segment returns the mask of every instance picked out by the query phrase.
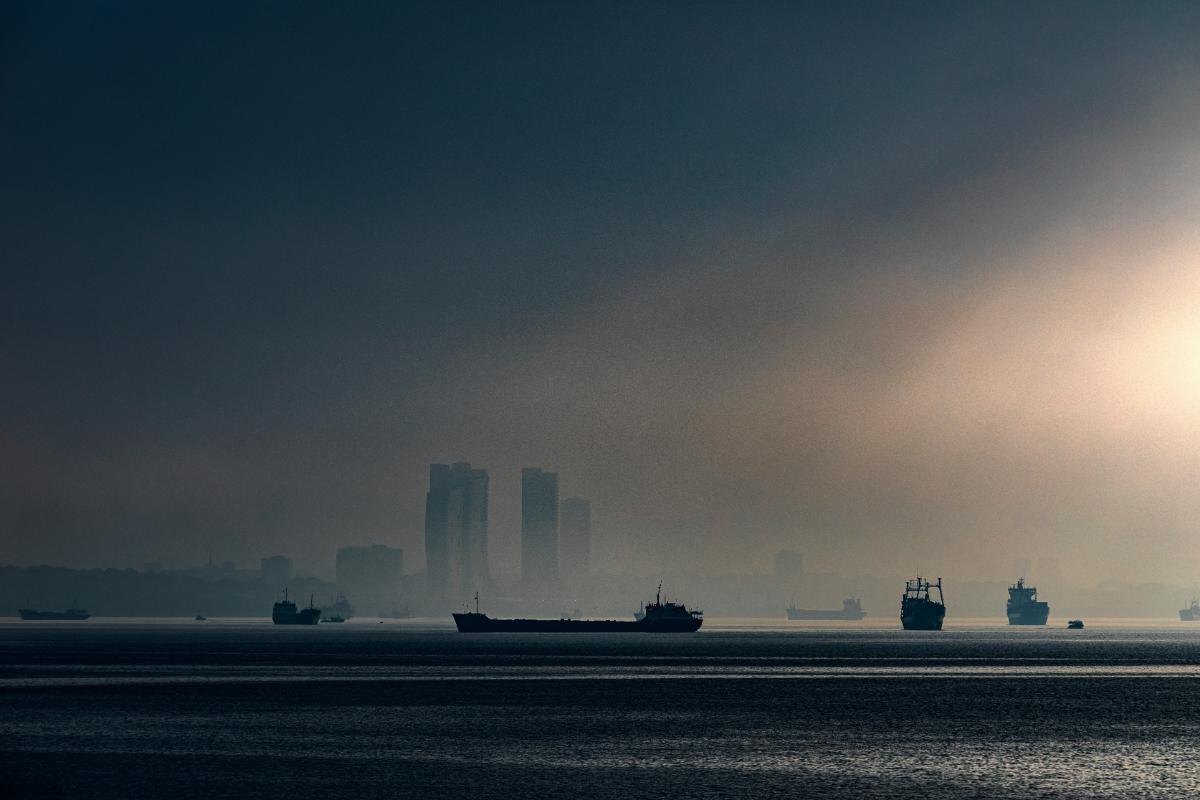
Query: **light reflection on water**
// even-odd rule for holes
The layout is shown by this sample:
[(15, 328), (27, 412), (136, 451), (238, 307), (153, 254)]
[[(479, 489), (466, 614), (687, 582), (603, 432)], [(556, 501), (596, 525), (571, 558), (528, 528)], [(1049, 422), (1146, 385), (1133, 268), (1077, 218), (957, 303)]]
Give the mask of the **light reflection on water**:
[[(23, 677), (5, 678), (6, 670), (0, 666), (0, 687), (9, 688), (160, 685), (199, 683), (318, 683), (426, 681), (527, 681), (706, 679), (910, 679), (914, 674), (913, 666), (862, 665), (852, 666), (721, 666), (702, 664), (687, 666), (629, 665), (603, 667), (539, 666), (511, 667), (478, 667), (456, 666), (428, 667), (274, 667), (267, 673), (261, 667), (209, 666), (192, 668), (170, 667), (53, 667), (22, 668)], [(1200, 678), (1200, 664), (1137, 664), (1065, 665), (1061, 664), (977, 665), (924, 663), (918, 668), (922, 679), (1002, 677), (1009, 679), (1064, 678)], [(30, 671), (45, 673), (37, 677), (28, 677)]]
[(912, 637), (896, 631), (730, 632), (683, 638), (600, 636), (461, 637), (450, 633), (290, 632), (149, 627), (70, 638), (55, 630), (9, 629), (0, 634), (0, 769), (21, 796), (125, 797), (152, 794), (179, 797), (560, 797), (1191, 797), (1200, 791), (1200, 640), (1189, 630), (1114, 629), (1075, 639), (1065, 632), (980, 630)]

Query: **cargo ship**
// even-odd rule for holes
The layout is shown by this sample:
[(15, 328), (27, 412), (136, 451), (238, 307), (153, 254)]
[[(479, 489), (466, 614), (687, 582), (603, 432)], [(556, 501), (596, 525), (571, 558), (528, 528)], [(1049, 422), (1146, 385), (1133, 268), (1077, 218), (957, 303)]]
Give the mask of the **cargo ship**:
[(48, 621), (52, 620), (59, 621), (63, 620), (80, 621), (89, 619), (91, 615), (86, 609), (76, 608), (69, 608), (64, 611), (41, 611), (29, 608), (18, 609), (21, 620), (34, 621)]
[(326, 616), (320, 621), (325, 622), (343, 622), (351, 618), (355, 611), (354, 607), (349, 603), (344, 594), (338, 593), (330, 607), (326, 607), (323, 611)]
[[(904, 630), (941, 630), (946, 612), (941, 577), (934, 583), (924, 580), (918, 576), (915, 580), (907, 580), (901, 606), (901, 621)], [(932, 599), (932, 592), (935, 588), (937, 592), (937, 600)]]
[(479, 597), (475, 596), (475, 612), (454, 613), (453, 617), (459, 632), (469, 633), (492, 632), (653, 632), (657, 633), (698, 631), (703, 622), (701, 610), (688, 610), (684, 604), (671, 602), (661, 598), (661, 583), (655, 601), (644, 606), (644, 616), (639, 620), (589, 620), (562, 618), (557, 620), (543, 619), (494, 619), (479, 611)]
[(824, 610), (802, 609), (796, 608), (793, 604), (787, 608), (787, 619), (792, 620), (862, 620), (866, 615), (861, 606), (861, 601), (857, 598), (851, 597), (843, 600), (843, 608), (839, 610)]
[(1181, 621), (1200, 621), (1200, 600), (1193, 598), (1189, 607), (1179, 611), (1179, 617)]
[(272, 618), (273, 623), (277, 625), (317, 625), (321, 616), (321, 609), (313, 607), (312, 599), (310, 595), (310, 607), (298, 610), (295, 603), (287, 599), (287, 592), (285, 588), (283, 600), (275, 603), (273, 607)]
[(1037, 588), (1024, 585), (1024, 578), (1019, 578), (1017, 582), (1008, 588), (1009, 596), (1006, 607), (1008, 621), (1009, 625), (1045, 625), (1048, 619), (1049, 609), (1048, 603), (1037, 600)]

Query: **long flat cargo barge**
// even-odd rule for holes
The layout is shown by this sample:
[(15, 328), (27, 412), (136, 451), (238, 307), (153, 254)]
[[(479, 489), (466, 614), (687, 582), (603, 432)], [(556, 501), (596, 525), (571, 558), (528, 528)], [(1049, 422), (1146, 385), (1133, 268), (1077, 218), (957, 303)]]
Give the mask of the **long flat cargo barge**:
[(702, 610), (689, 611), (684, 604), (661, 600), (661, 584), (655, 602), (646, 604), (644, 616), (635, 621), (612, 620), (546, 619), (495, 619), (478, 611), (478, 595), (476, 595), (476, 611), (452, 614), (459, 633), (511, 632), (590, 632), (601, 633), (624, 632), (684, 633), (697, 631), (703, 623)]

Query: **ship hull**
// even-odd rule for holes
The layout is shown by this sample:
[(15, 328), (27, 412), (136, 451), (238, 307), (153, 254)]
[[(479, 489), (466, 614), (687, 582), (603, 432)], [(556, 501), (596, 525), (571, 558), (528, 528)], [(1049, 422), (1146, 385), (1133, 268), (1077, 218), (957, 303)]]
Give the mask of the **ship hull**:
[(703, 623), (700, 619), (675, 619), (651, 621), (591, 620), (577, 620), (567, 619), (553, 620), (531, 619), (493, 619), (484, 614), (456, 613), (453, 615), (458, 631), (466, 633), (519, 632), (613, 633), (620, 632), (684, 633), (697, 631)]
[(1009, 608), (1007, 614), (1009, 625), (1045, 625), (1048, 619), (1049, 609), (1048, 603), (1038, 601), (1025, 604), (1017, 609)]
[(91, 615), (86, 612), (80, 611), (54, 612), (50, 611), (39, 611), (31, 609), (20, 609), (19, 613), (21, 620), (34, 621), (81, 621), (89, 619)]
[(787, 613), (787, 618), (792, 621), (801, 620), (849, 620), (856, 621), (864, 619), (867, 613), (860, 611), (830, 610), (819, 610), (788, 608)]
[(1181, 621), (1200, 621), (1195, 612), (1189, 609), (1184, 609), (1179, 611), (1179, 616)]
[(290, 614), (286, 613), (273, 613), (272, 620), (275, 625), (317, 625), (320, 619), (320, 609), (304, 609), (298, 612)]
[(903, 630), (928, 630), (941, 631), (946, 611), (945, 606), (929, 601), (919, 600), (921, 601), (906, 601), (902, 606), (901, 619)]

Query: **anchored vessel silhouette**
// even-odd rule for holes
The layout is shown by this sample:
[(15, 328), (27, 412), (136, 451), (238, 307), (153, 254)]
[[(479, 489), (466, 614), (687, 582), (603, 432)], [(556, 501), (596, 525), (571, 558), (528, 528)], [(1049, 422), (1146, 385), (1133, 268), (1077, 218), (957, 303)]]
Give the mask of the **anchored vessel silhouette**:
[(298, 610), (295, 603), (287, 599), (287, 591), (285, 587), (283, 600), (275, 603), (273, 607), (272, 618), (273, 623), (277, 625), (317, 625), (321, 615), (321, 609), (313, 607), (312, 599), (310, 595), (310, 607)]
[[(946, 611), (942, 589), (942, 582), (940, 576), (935, 584), (918, 577), (914, 580), (907, 580), (901, 606), (901, 620), (904, 630), (941, 630)], [(937, 600), (932, 599), (931, 592), (935, 588), (937, 592)]]
[(72, 607), (62, 611), (41, 611), (30, 608), (19, 609), (20, 619), (31, 621), (64, 620), (80, 621), (90, 619), (90, 613), (85, 609)]
[(695, 632), (703, 623), (701, 610), (688, 610), (684, 604), (662, 600), (660, 583), (654, 602), (645, 604), (643, 617), (635, 621), (613, 620), (586, 620), (563, 618), (557, 620), (543, 619), (494, 619), (479, 611), (479, 595), (475, 595), (475, 612), (454, 613), (453, 617), (459, 632)]
[(355, 611), (354, 607), (349, 602), (343, 593), (337, 593), (331, 606), (323, 609), (324, 617), (321, 622), (344, 622), (352, 617)]
[(1009, 596), (1006, 608), (1009, 625), (1045, 625), (1048, 619), (1049, 609), (1048, 603), (1037, 600), (1037, 589), (1033, 587), (1027, 587), (1024, 583), (1024, 578), (1019, 578), (1017, 582), (1008, 588)]
[(1200, 600), (1193, 598), (1189, 607), (1179, 610), (1179, 616), (1181, 621), (1200, 621)]
[(862, 620), (867, 614), (862, 610), (861, 601), (857, 598), (851, 597), (843, 600), (843, 608), (839, 610), (825, 610), (803, 609), (796, 608), (793, 603), (787, 610), (787, 616), (789, 620)]

